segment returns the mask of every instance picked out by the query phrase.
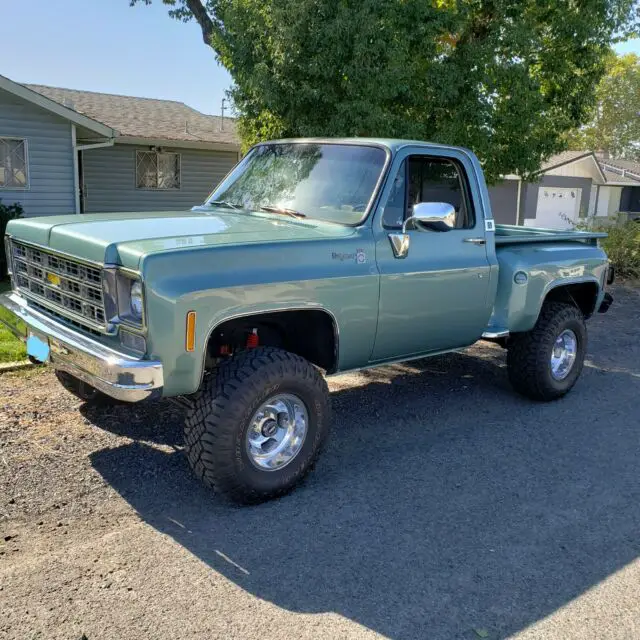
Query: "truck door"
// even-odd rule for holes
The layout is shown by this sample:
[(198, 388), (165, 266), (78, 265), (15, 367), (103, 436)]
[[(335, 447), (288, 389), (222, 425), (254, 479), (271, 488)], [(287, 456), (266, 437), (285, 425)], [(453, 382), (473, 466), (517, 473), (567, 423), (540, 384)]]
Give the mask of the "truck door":
[[(488, 257), (483, 212), (479, 196), (482, 186), (473, 181), (472, 166), (467, 156), (454, 150), (429, 154), (427, 149), (417, 148), (400, 151), (394, 162), (373, 223), (377, 263), (380, 275), (379, 321), (371, 361), (377, 361), (466, 346), (479, 339), (489, 320), (493, 303), (490, 294), (491, 266)], [(455, 227), (448, 231), (429, 231), (409, 230), (409, 248), (405, 258), (396, 258), (388, 234), (401, 230), (402, 222), (411, 215), (414, 205), (421, 202), (444, 202), (454, 206), (456, 213)]]

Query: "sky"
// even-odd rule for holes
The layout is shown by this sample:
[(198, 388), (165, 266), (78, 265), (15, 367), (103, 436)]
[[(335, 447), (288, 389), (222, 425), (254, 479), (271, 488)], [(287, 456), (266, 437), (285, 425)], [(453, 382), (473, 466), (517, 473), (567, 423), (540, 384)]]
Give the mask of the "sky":
[[(155, 0), (149, 7), (141, 3), (132, 8), (127, 0), (69, 0), (8, 2), (4, 1), (2, 10), (1, 39), (5, 53), (0, 60), (0, 73), (17, 82), (42, 84), (68, 88), (181, 101), (204, 113), (219, 114), (225, 91), (231, 84), (231, 78), (224, 68), (217, 64), (212, 50), (203, 43), (199, 27), (193, 21), (185, 24), (169, 18), (161, 0)], [(640, 38), (617, 46), (619, 53), (635, 52), (640, 55)]]
[(160, 0), (156, 0), (149, 7), (141, 3), (131, 8), (128, 0), (30, 0), (14, 1), (0, 0), (3, 4), (0, 33), (4, 54), (0, 59), (0, 74), (20, 83), (35, 83), (68, 88), (181, 101), (204, 113), (219, 114), (224, 93), (231, 85), (230, 77), (224, 68), (217, 64), (212, 50), (202, 42), (200, 29), (195, 22), (183, 23), (170, 18)]

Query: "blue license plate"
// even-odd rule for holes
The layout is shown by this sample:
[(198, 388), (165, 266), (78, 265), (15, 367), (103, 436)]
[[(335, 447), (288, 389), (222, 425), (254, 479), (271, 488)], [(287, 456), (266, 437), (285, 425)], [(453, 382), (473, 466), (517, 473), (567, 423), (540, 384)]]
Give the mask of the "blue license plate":
[(27, 354), (32, 357), (41, 362), (48, 362), (50, 352), (48, 344), (34, 335), (30, 335), (27, 340), (26, 346), (27, 348)]

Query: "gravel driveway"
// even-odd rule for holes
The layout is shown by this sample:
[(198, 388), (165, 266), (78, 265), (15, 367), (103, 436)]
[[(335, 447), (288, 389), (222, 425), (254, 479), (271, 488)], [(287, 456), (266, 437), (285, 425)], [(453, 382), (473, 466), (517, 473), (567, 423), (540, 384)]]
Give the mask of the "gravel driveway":
[(618, 287), (611, 312), (591, 320), (588, 364), (576, 389), (566, 398), (553, 404), (535, 404), (514, 395), (507, 382), (502, 349), (486, 344), (434, 359), (331, 379), (335, 414), (332, 440), (311, 476), (296, 492), (280, 500), (252, 508), (237, 508), (209, 494), (191, 477), (180, 449), (181, 412), (170, 404), (89, 409), (60, 388), (50, 372), (0, 376), (0, 638), (84, 639), (201, 638), (360, 638), (382, 636), (399, 639), (502, 638), (640, 638), (640, 293)]

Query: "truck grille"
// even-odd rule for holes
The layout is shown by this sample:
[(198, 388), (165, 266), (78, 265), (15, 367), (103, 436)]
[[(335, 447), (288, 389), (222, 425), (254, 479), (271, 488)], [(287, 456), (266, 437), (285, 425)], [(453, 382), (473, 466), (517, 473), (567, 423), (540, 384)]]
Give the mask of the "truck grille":
[(105, 314), (102, 284), (102, 271), (98, 268), (86, 265), (54, 254), (50, 252), (12, 241), (12, 263), (15, 283), (18, 289), (31, 295), (43, 306), (51, 309), (64, 318), (93, 327), (105, 328)]

